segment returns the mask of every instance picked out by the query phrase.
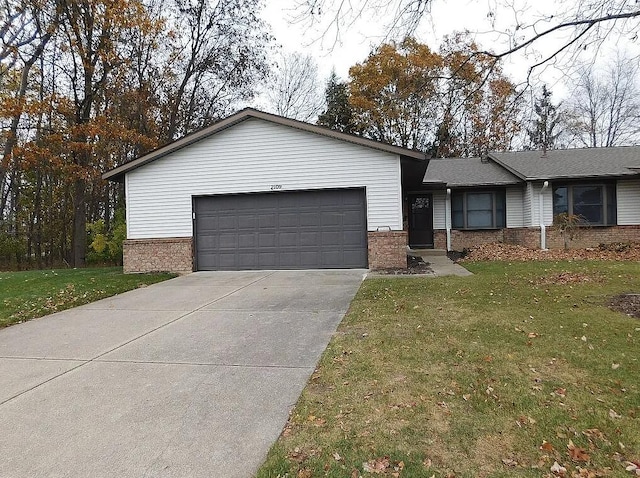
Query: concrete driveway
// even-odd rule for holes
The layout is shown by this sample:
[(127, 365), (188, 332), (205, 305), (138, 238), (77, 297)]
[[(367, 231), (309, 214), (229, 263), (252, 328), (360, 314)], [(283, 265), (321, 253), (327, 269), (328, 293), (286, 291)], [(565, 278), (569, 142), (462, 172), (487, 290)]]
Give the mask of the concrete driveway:
[(362, 281), (364, 270), (344, 271), (288, 271), (195, 273), (2, 330), (0, 334), (0, 477), (119, 477), (252, 477), (284, 426), (289, 413)]

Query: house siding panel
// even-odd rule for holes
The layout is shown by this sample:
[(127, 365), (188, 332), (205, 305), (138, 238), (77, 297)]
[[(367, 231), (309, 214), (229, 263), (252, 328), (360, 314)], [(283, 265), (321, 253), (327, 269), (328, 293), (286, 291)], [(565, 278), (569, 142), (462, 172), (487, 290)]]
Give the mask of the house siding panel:
[(620, 180), (617, 184), (617, 221), (618, 225), (636, 225), (640, 224), (640, 180)]
[(400, 162), (397, 155), (379, 151), (259, 120), (251, 119), (138, 169), (129, 172), (126, 179), (128, 215), (128, 239), (192, 237), (192, 196), (249, 192), (266, 192), (275, 187), (283, 191), (360, 187), (366, 187), (368, 230), (387, 229), (402, 230)]
[(524, 218), (523, 214), (524, 206), (523, 190), (519, 187), (506, 188), (506, 222), (507, 228), (519, 228), (524, 226)]
[(523, 226), (527, 227), (531, 227), (534, 225), (533, 220), (533, 184), (527, 181), (523, 195)]

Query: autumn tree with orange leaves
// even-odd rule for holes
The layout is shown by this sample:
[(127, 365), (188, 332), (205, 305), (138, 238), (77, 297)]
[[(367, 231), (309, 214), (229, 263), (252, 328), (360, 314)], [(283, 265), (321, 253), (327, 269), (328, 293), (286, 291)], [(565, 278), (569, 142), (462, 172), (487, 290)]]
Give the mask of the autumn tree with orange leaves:
[(425, 150), (436, 156), (479, 156), (490, 150), (504, 150), (509, 148), (512, 139), (519, 130), (520, 105), (516, 89), (495, 63), (479, 52), (477, 46), (461, 34), (447, 40), (438, 53), (410, 37), (399, 43), (384, 44), (370, 54), (366, 61), (350, 68), (350, 100), (358, 126), (368, 137), (405, 147)]
[(24, 268), (66, 264), (81, 267), (94, 252), (87, 242), (88, 235), (101, 228), (107, 233), (124, 216), (115, 210), (123, 207), (123, 187), (104, 182), (99, 174), (225, 115), (240, 102), (249, 100), (269, 67), (265, 56), (272, 39), (259, 16), (262, 0), (6, 0), (0, 7), (0, 236), (0, 266)]

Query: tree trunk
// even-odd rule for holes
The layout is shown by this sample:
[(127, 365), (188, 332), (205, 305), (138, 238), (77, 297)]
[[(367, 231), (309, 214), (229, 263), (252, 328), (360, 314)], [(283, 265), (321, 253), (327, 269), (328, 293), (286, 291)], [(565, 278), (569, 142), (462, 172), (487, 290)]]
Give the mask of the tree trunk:
[(86, 235), (86, 181), (83, 179), (76, 179), (74, 183), (73, 200), (73, 228), (71, 265), (75, 268), (85, 267), (85, 260), (87, 240)]

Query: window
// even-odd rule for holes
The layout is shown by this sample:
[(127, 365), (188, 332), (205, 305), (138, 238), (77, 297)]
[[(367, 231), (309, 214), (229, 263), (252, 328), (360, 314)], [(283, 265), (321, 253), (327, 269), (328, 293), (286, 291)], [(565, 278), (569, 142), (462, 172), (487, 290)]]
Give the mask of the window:
[(505, 191), (477, 191), (455, 192), (452, 195), (452, 227), (458, 229), (481, 229), (504, 228), (506, 224)]
[(593, 225), (615, 225), (617, 221), (616, 212), (617, 209), (615, 184), (575, 184), (558, 186), (553, 188), (553, 208), (554, 216), (564, 213), (579, 216), (587, 223)]

